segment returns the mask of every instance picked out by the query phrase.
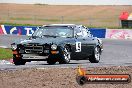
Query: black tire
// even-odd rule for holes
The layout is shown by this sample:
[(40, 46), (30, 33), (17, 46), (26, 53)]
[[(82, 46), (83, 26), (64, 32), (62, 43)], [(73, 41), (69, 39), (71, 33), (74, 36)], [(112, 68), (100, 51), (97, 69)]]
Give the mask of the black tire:
[(47, 60), (47, 63), (50, 65), (52, 65), (56, 63), (56, 59), (51, 56), (49, 56)]
[(71, 56), (70, 48), (69, 47), (65, 47), (64, 49), (64, 53), (62, 55), (60, 59), (59, 64), (68, 64), (70, 62)]
[(87, 78), (83, 76), (77, 76), (76, 79), (77, 83), (82, 86), (83, 85), (87, 82)]
[(92, 63), (98, 63), (100, 60), (100, 51), (99, 47), (95, 47), (94, 52), (93, 50), (93, 55), (89, 56), (89, 61)]
[(13, 57), (13, 61), (15, 65), (25, 65), (26, 61), (24, 60), (20, 57), (19, 58)]

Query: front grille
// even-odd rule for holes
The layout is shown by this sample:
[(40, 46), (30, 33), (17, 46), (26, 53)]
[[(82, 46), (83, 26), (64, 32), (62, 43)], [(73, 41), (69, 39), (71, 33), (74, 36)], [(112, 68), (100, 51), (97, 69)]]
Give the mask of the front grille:
[(45, 50), (49, 50), (50, 49), (50, 45), (49, 44), (45, 44), (44, 47)]
[(43, 53), (43, 46), (38, 44), (27, 44), (25, 47), (25, 52), (28, 53)]

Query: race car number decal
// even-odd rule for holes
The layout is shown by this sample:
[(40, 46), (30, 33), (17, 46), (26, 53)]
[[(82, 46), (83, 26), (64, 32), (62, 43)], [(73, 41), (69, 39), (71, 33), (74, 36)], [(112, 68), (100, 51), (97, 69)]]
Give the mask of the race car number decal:
[(81, 52), (81, 42), (76, 42), (76, 52)]

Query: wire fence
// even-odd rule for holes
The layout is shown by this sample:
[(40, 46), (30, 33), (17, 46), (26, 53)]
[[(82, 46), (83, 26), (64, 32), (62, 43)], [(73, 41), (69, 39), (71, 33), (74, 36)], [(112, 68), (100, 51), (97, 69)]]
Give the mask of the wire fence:
[(64, 23), (69, 24), (67, 23), (77, 24), (81, 24), (93, 27), (121, 27), (121, 23), (119, 19), (119, 18), (104, 17), (100, 18), (94, 17), (95, 18), (91, 17), (82, 17), (84, 16), (77, 17), (73, 16), (75, 17), (71, 16), (48, 16), (40, 15), (28, 14), (24, 13), (26, 14), (19, 13), (19, 14), (14, 13), (10, 13), (7, 11), (9, 13), (0, 13), (0, 22), (3, 23), (10, 23), (25, 24), (33, 24), (38, 25), (51, 24)]

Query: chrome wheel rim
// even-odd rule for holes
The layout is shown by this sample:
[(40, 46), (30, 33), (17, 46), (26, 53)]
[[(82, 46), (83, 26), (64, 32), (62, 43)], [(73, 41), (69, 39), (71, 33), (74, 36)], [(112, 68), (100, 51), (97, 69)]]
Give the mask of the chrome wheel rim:
[(70, 61), (71, 55), (70, 57), (70, 52), (68, 52), (68, 51), (65, 47), (64, 52), (64, 59), (68, 61)]
[(99, 62), (100, 58), (100, 54), (98, 48), (96, 46), (95, 51), (95, 56), (96, 60), (98, 60)]

